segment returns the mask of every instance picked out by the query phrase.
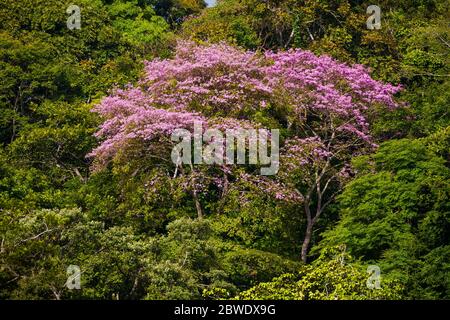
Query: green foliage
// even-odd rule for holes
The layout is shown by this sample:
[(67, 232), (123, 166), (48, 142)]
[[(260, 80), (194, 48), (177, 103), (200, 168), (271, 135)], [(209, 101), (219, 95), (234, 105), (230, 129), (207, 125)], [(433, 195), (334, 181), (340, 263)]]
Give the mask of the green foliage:
[[(231, 43), (253, 49), (261, 45), (261, 39), (259, 39), (257, 31), (253, 27), (254, 23), (260, 22), (257, 20), (268, 16), (266, 6), (259, 1), (253, 0), (248, 0), (244, 1), (225, 1), (219, 2), (216, 6), (205, 11), (197, 18), (189, 19), (184, 23), (182, 32), (188, 36), (199, 40), (206, 41), (219, 42), (225, 40)], [(256, 18), (247, 14), (249, 8), (255, 12)]]
[[(0, 259), (1, 281), (7, 284), (0, 292), (1, 297), (28, 299), (53, 299), (75, 298), (92, 299), (200, 299), (205, 292), (225, 292), (229, 295), (234, 295), (241, 289), (247, 289), (252, 284), (268, 280), (279, 274), (294, 271), (299, 264), (284, 260), (279, 256), (253, 250), (248, 250), (220, 240), (213, 232), (207, 220), (180, 219), (168, 224), (167, 235), (152, 237), (137, 233), (132, 227), (116, 226), (109, 228), (100, 220), (93, 220), (78, 209), (34, 211), (24, 215), (8, 212), (3, 214), (0, 221), (0, 229), (3, 235), (1, 261)], [(72, 264), (80, 266), (81, 272), (81, 290), (72, 291), (65, 288), (66, 268)], [(250, 279), (245, 279), (246, 275), (251, 275)]]
[[(378, 152), (371, 157), (355, 161), (355, 167), (359, 176), (348, 185), (339, 198), (340, 219), (336, 226), (323, 233), (323, 239), (316, 249), (339, 244), (345, 244), (351, 254), (378, 265), (387, 276), (399, 279), (409, 286), (409, 294), (415, 298), (425, 297), (442, 298), (448, 297), (448, 284), (443, 281), (435, 292), (432, 286), (424, 285), (429, 281), (434, 284), (435, 279), (421, 278), (428, 269), (435, 268), (435, 278), (447, 278), (449, 265), (445, 258), (450, 237), (449, 197), (450, 193), (450, 171), (444, 160), (429, 150), (423, 140), (394, 140), (383, 144)], [(437, 257), (438, 252), (443, 253), (443, 260), (437, 259), (431, 263), (432, 257)]]
[[(230, 299), (450, 299), (450, 186), (449, 49), (450, 37), (448, 23), (449, 1), (429, 0), (379, 0), (382, 11), (382, 30), (366, 30), (366, 2), (345, 0), (267, 0), (222, 0), (213, 8), (205, 8), (202, 0), (78, 0), (75, 4), (81, 7), (81, 30), (69, 30), (66, 25), (70, 1), (0, 0), (0, 191), (0, 299)], [(86, 155), (98, 144), (93, 134), (101, 121), (90, 109), (111, 89), (124, 87), (138, 79), (145, 60), (170, 57), (175, 40), (180, 37), (203, 42), (226, 42), (252, 50), (301, 48), (332, 56), (343, 62), (365, 64), (375, 78), (401, 84), (405, 89), (399, 98), (406, 102), (404, 107), (392, 112), (378, 112), (372, 129), (382, 145), (374, 154), (353, 159), (353, 172), (345, 189), (316, 225), (310, 264), (300, 264), (298, 240), (304, 236), (305, 220), (298, 205), (282, 204), (248, 181), (234, 182), (224, 198), (216, 191), (199, 195), (206, 214), (204, 219), (198, 219), (191, 195), (166, 175), (160, 175), (161, 163), (148, 157), (114, 163), (103, 172), (92, 173)], [(271, 129), (284, 125), (282, 111), (271, 106), (265, 111), (249, 117)], [(81, 290), (69, 290), (65, 285), (69, 264), (81, 267)], [(378, 265), (381, 270), (381, 289), (367, 289), (367, 265)], [(214, 168), (201, 171), (206, 178), (216, 173)], [(282, 139), (288, 136), (287, 129), (282, 132)]]
[(354, 300), (401, 299), (402, 288), (399, 283), (388, 281), (383, 281), (380, 289), (369, 289), (366, 283), (369, 276), (364, 270), (363, 265), (351, 261), (351, 257), (347, 254), (341, 253), (335, 249), (330, 250), (326, 249), (323, 253), (327, 255), (334, 254), (331, 258), (326, 259), (322, 258), (317, 260), (312, 264), (303, 266), (295, 273), (284, 274), (276, 278), (269, 282), (261, 283), (250, 289), (239, 294), (236, 298), (240, 300)]
[(303, 216), (296, 205), (290, 205), (285, 203), (274, 201), (274, 199), (260, 190), (250, 183), (246, 182), (242, 182), (238, 184), (235, 184), (233, 189), (228, 191), (227, 196), (215, 208), (220, 214), (214, 215), (213, 226), (214, 230), (224, 238), (232, 241), (249, 248), (271, 252), (290, 257), (295, 260), (298, 256), (298, 249), (291, 244), (297, 243), (298, 239), (302, 237), (304, 221)]
[(66, 235), (72, 232), (71, 226), (83, 220), (83, 216), (78, 209), (65, 209), (63, 210), (42, 210), (36, 211), (31, 214), (7, 211), (3, 211), (0, 220), (0, 227), (2, 238), (0, 272), (3, 285), (0, 294), (2, 298), (6, 297), (20, 299), (53, 299), (61, 297), (66, 278), (65, 266), (72, 255), (63, 251), (62, 244)]
[(4, 80), (0, 87), (0, 134), (1, 142), (8, 143), (14, 140), (24, 125), (32, 119), (40, 117), (33, 112), (35, 107), (46, 100), (59, 101), (88, 101), (101, 96), (114, 85), (124, 85), (136, 78), (141, 67), (141, 59), (163, 54), (171, 36), (166, 22), (160, 17), (156, 16), (150, 6), (139, 7), (137, 1), (129, 2), (117, 2), (107, 7), (100, 1), (81, 1), (77, 3), (82, 10), (81, 29), (69, 30), (66, 25), (67, 16), (66, 11), (70, 3), (53, 0), (44, 2), (35, 0), (11, 1), (1, 0), (0, 19), (5, 22), (0, 27), (0, 74)]
[(205, 6), (205, 2), (202, 0), (146, 0), (154, 9), (157, 14), (165, 19), (173, 28), (177, 29), (182, 22), (187, 18), (192, 15), (198, 14)]

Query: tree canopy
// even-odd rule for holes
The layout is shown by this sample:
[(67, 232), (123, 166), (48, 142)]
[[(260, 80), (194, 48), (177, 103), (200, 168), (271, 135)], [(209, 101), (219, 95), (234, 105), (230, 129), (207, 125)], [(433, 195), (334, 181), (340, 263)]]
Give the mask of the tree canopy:
[[(449, 1), (427, 0), (380, 0), (381, 29), (367, 29), (367, 2), (347, 0), (222, 0), (210, 8), (201, 0), (82, 0), (75, 1), (0, 0), (0, 239), (0, 299), (276, 299), (299, 300), (449, 299), (450, 295), (450, 173), (449, 62), (450, 54)], [(266, 146), (276, 158), (258, 153), (254, 161), (228, 162), (226, 134), (249, 134), (241, 147), (250, 158), (255, 146)], [(68, 28), (72, 4), (80, 9), (80, 28)], [(70, 270), (81, 270), (79, 290), (67, 285)], [(201, 162), (180, 160), (195, 158), (198, 135), (205, 146)], [(267, 175), (267, 158), (276, 170)], [(180, 140), (189, 147), (177, 154)]]

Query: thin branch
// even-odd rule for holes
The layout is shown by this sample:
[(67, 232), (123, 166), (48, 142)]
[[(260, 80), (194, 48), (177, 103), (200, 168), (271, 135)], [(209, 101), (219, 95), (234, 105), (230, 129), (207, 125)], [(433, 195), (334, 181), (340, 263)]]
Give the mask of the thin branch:
[(441, 35), (439, 35), (438, 38), (449, 48), (450, 48), (450, 44), (444, 39), (443, 39)]
[(51, 232), (55, 230), (56, 230), (56, 228), (52, 229), (48, 229), (48, 227), (46, 230), (34, 236), (20, 241), (20, 243), (26, 242), (32, 240), (36, 239), (43, 235), (44, 234)]

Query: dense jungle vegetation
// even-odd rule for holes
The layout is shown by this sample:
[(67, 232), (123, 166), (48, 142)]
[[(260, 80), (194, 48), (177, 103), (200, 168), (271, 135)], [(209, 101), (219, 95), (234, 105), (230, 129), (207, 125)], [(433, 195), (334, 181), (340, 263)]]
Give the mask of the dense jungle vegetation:
[[(422, 299), (450, 299), (450, 0), (379, 0), (375, 3), (357, 0), (220, 0), (211, 8), (202, 0), (0, 0), (0, 299)], [(192, 129), (195, 120), (218, 130), (254, 127), (280, 130), (280, 166), (277, 175), (260, 176), (261, 164), (175, 165), (171, 160), (171, 133), (178, 128)], [(381, 29), (368, 29), (366, 8), (374, 3), (381, 8)], [(81, 289), (72, 291), (66, 286), (68, 265), (80, 266)], [(71, 3), (81, 8), (81, 28), (67, 28)], [(367, 286), (367, 266), (378, 266), (381, 278), (378, 289)]]

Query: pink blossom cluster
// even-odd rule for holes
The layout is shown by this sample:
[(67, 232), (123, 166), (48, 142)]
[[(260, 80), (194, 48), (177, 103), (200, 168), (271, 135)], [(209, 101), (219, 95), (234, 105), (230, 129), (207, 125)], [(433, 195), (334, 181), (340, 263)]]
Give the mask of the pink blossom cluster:
[(260, 107), (259, 100), (272, 95), (272, 88), (267, 86), (263, 67), (266, 62), (264, 58), (252, 52), (245, 52), (225, 44), (216, 44), (208, 46), (199, 46), (187, 41), (180, 41), (174, 58), (163, 60), (158, 59), (145, 63), (145, 74), (140, 83), (148, 95), (149, 102), (155, 105), (176, 110), (196, 109), (211, 114), (210, 109), (214, 113), (226, 114), (232, 112), (249, 109), (254, 110)]
[(193, 129), (195, 123), (203, 123), (206, 119), (199, 114), (190, 112), (178, 112), (162, 109), (154, 108), (148, 101), (147, 96), (140, 88), (130, 88), (126, 90), (119, 89), (115, 91), (114, 94), (103, 99), (101, 103), (94, 107), (93, 111), (99, 113), (105, 120), (100, 127), (95, 136), (103, 139), (102, 143), (87, 156), (96, 158), (96, 167), (100, 169), (104, 167), (107, 163), (121, 148), (125, 148), (128, 142), (134, 140), (149, 141), (162, 137), (170, 137), (174, 130), (181, 128)]
[[(372, 79), (367, 69), (359, 65), (348, 66), (327, 56), (317, 56), (310, 52), (298, 49), (275, 53), (270, 51), (263, 54), (243, 50), (224, 44), (200, 45), (181, 40), (172, 59), (156, 59), (145, 63), (145, 71), (137, 87), (131, 86), (124, 90), (116, 90), (92, 110), (103, 116), (104, 120), (96, 136), (103, 141), (90, 155), (104, 165), (132, 140), (149, 141), (162, 136), (168, 137), (176, 129), (191, 129), (196, 121), (222, 130), (228, 128), (236, 129), (240, 127), (247, 128), (255, 124), (250, 121), (255, 113), (266, 111), (273, 106), (284, 111), (284, 117), (301, 128), (312, 116), (320, 120), (298, 135), (302, 137), (292, 144), (289, 152), (293, 154), (305, 154), (306, 148), (310, 154), (297, 164), (306, 164), (312, 156), (318, 159), (331, 156), (333, 149), (323, 147), (332, 130), (336, 135), (335, 140), (354, 138), (371, 143), (368, 116), (378, 107), (397, 108), (394, 96), (401, 88)], [(308, 141), (311, 132), (315, 132), (317, 140), (319, 135), (323, 140)]]
[(287, 140), (285, 146), (283, 150), (283, 164), (287, 167), (288, 171), (292, 171), (298, 168), (309, 166), (320, 165), (320, 163), (325, 161), (334, 155), (319, 137), (309, 137), (307, 138), (295, 138)]
[(288, 51), (276, 53), (266, 52), (266, 58), (272, 61), (271, 65), (265, 68), (266, 78), (269, 86), (279, 90), (282, 103), (288, 104), (292, 106), (297, 116), (301, 118), (311, 114), (331, 116), (337, 120), (338, 130), (351, 133), (366, 141), (370, 141), (369, 126), (366, 116), (376, 104), (392, 109), (398, 106), (394, 99), (394, 95), (401, 90), (401, 86), (394, 86), (390, 84), (384, 84), (371, 78), (368, 70), (363, 65), (356, 65), (350, 66), (339, 62), (328, 56), (317, 56), (310, 52), (297, 49), (293, 49)]

